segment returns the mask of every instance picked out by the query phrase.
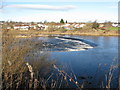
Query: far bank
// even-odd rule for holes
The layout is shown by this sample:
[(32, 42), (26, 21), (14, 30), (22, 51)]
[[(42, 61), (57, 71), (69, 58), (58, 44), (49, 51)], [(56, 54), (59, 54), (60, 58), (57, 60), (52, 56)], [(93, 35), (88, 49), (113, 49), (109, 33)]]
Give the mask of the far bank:
[(26, 31), (20, 30), (10, 30), (11, 32), (11, 34), (17, 33), (14, 35), (17, 35), (18, 38), (22, 38), (23, 36), (23, 38), (36, 37), (41, 37), (55, 35), (75, 35), (90, 36), (118, 36), (119, 38), (120, 34), (120, 31), (118, 30), (112, 31), (114, 30), (108, 31), (77, 31), (71, 30), (67, 31), (69, 30), (65, 31), (44, 31), (30, 30)]

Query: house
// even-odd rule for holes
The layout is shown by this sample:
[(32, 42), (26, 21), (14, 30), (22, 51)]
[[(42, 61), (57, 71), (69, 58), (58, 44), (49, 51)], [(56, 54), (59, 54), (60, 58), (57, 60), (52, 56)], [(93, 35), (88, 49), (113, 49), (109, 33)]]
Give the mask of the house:
[(9, 26), (8, 25), (7, 30), (10, 30), (12, 28)]
[(14, 25), (13, 29), (14, 28), (16, 30), (29, 30), (29, 25)]
[(45, 27), (45, 25), (41, 24), (37, 24), (38, 28), (36, 29), (41, 30), (43, 30)]
[(80, 24), (79, 27), (81, 28), (87, 25), (85, 24)]
[(85, 26), (85, 24), (74, 24), (74, 28), (81, 28)]
[(37, 24), (31, 24), (29, 25), (30, 29), (34, 29), (33, 30), (37, 29)]
[(71, 25), (72, 24), (64, 24), (63, 26), (67, 27)]
[(112, 27), (119, 27), (118, 24), (119, 23), (114, 23), (113, 22)]
[(38, 30), (47, 30), (48, 26), (43, 24), (38, 24)]
[(63, 25), (60, 26), (65, 29), (70, 30), (70, 24), (65, 24)]
[(79, 28), (79, 24), (74, 24), (74, 28)]
[(103, 24), (99, 24), (99, 28), (105, 27), (105, 25)]
[(47, 30), (48, 28), (48, 26), (46, 24), (44, 30)]
[(104, 23), (100, 23), (99, 25), (99, 29), (104, 30), (106, 30), (105, 24)]

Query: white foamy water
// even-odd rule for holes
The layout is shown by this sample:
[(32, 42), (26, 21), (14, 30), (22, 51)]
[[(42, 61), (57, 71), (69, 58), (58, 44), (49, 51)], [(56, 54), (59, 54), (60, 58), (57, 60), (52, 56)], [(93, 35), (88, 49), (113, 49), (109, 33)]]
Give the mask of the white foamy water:
[(69, 39), (65, 38), (61, 37), (63, 38), (56, 37), (54, 38), (52, 38), (48, 39), (47, 37), (48, 42), (45, 42), (43, 46), (44, 46), (43, 51), (45, 50), (46, 51), (77, 51), (86, 50), (90, 48), (93, 48), (93, 46), (89, 45), (89, 44), (79, 40), (80, 39), (77, 40), (73, 39), (73, 41), (71, 37), (70, 39), (68, 38)]

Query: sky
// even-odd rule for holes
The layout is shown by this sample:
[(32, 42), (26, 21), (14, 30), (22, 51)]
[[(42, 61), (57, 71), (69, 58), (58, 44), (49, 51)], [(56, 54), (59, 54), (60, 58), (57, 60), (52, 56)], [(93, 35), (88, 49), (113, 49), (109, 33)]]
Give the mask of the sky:
[(14, 21), (31, 22), (45, 22), (43, 21), (52, 22), (59, 22), (61, 18), (68, 21), (69, 22), (86, 22), (93, 21), (97, 20), (99, 22), (103, 22), (108, 21), (117, 22), (118, 20), (118, 4), (119, 0), (106, 0), (102, 1), (98, 0), (22, 0), (1, 0), (0, 3), (0, 21)]

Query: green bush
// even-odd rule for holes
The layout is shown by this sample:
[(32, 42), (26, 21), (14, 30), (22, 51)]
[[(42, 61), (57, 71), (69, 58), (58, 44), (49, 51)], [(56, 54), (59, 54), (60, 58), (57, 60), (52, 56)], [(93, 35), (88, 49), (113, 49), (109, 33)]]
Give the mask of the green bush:
[(64, 20), (62, 19), (61, 18), (60, 23), (64, 24)]

